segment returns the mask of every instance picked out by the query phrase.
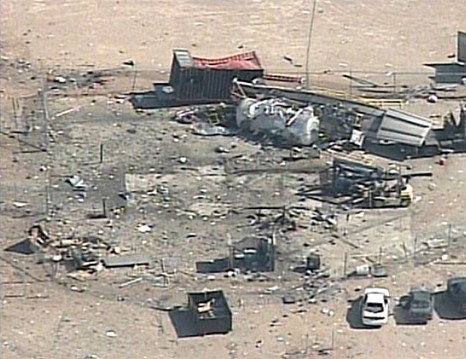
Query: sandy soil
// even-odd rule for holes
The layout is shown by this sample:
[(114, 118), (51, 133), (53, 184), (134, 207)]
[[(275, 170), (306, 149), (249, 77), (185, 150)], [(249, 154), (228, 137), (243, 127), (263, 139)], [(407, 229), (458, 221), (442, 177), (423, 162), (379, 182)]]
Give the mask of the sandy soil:
[[(132, 57), (142, 69), (165, 70), (169, 68), (172, 48), (187, 48), (199, 56), (216, 57), (238, 52), (240, 47), (257, 51), (269, 71), (297, 71), (283, 60), (283, 56), (289, 56), (301, 65), (305, 63), (311, 5), (309, 1), (238, 1), (230, 2), (181, 0), (174, 3), (170, 1), (61, 1), (45, 0), (31, 2), (21, 1), (2, 1), (2, 40), (16, 56), (23, 50), (30, 61), (41, 61), (49, 66), (75, 67), (82, 64), (92, 64), (100, 68), (119, 66), (122, 61)], [(311, 46), (310, 69), (315, 70), (338, 69), (342, 63), (356, 70), (374, 70), (383, 71), (387, 69), (420, 70), (426, 62), (447, 61), (447, 56), (455, 52), (455, 34), (465, 24), (463, 15), (466, 5), (460, 0), (444, 0), (441, 5), (399, 0), (383, 1), (359, 0), (341, 1), (318, 1)]]
[[(210, 258), (215, 254), (215, 240), (226, 242), (223, 234), (238, 222), (219, 221), (216, 226), (200, 221), (186, 221), (157, 211), (158, 227), (147, 247), (179, 264), (189, 275), (182, 274), (168, 293), (145, 282), (122, 290), (117, 286), (132, 273), (104, 273), (98, 281), (76, 282), (60, 277), (59, 284), (49, 281), (50, 269), (36, 264), (34, 260), (1, 253), (2, 295), (0, 326), (2, 358), (196, 358), (308, 358), (318, 355), (314, 349), (332, 347), (329, 358), (466, 358), (465, 322), (447, 320), (437, 317), (427, 326), (400, 326), (391, 318), (389, 324), (380, 330), (352, 329), (347, 319), (348, 301), (358, 297), (357, 289), (373, 283), (391, 289), (394, 299), (405, 293), (411, 285), (441, 286), (447, 276), (464, 274), (465, 266), (432, 264), (414, 267), (412, 263), (402, 263), (392, 270), (390, 277), (380, 280), (352, 280), (339, 283), (342, 293), (324, 302), (284, 306), (279, 295), (258, 295), (257, 291), (279, 283), (235, 283), (218, 277), (213, 281), (191, 275), (194, 260)], [(292, 66), (282, 59), (290, 56), (296, 64), (304, 65), (311, 8), (310, 1), (236, 1), (231, 2), (182, 0), (178, 1), (89, 1), (0, 1), (1, 55), (10, 59), (24, 58), (33, 64), (33, 70), (20, 72), (10, 67), (0, 75), (1, 130), (6, 133), (15, 129), (12, 113), (12, 99), (36, 93), (41, 84), (34, 76), (49, 68), (118, 68), (126, 59), (135, 59), (137, 68), (165, 75), (169, 68), (172, 48), (188, 48), (197, 56), (218, 57), (246, 50), (256, 50), (269, 72), (302, 73), (304, 68)], [(318, 0), (309, 66), (312, 71), (371, 71), (383, 73), (390, 71), (425, 72), (424, 63), (450, 61), (447, 56), (455, 52), (456, 32), (465, 26), (466, 3), (462, 0), (444, 0), (439, 2), (348, 0)], [(56, 130), (62, 130), (54, 147), (54, 171), (75, 171), (81, 164), (77, 162), (66, 163), (77, 152), (84, 161), (94, 158), (94, 149), (103, 141), (113, 150), (105, 174), (119, 163), (131, 163), (151, 155), (150, 165), (176, 166), (179, 156), (187, 156), (194, 165), (204, 166), (219, 163), (213, 149), (220, 145), (231, 148), (231, 154), (255, 154), (259, 149), (248, 143), (226, 139), (205, 140), (190, 136), (186, 129), (157, 117), (144, 118), (125, 107), (126, 120), (109, 115), (107, 99), (98, 97), (95, 106), (86, 99), (65, 99), (50, 102), (53, 113), (79, 105), (83, 110), (55, 121)], [(424, 178), (413, 182), (420, 200), (407, 212), (400, 212), (402, 219), (349, 238), (358, 242), (362, 240), (371, 252), (382, 246), (388, 248), (387, 256), (402, 256), (401, 243), (411, 246), (414, 236), (445, 232), (447, 222), (455, 223), (456, 235), (463, 230), (466, 204), (464, 155), (451, 156), (447, 166), (439, 167), (433, 159), (411, 161), (415, 170), (434, 170), (434, 187)], [(21, 210), (10, 205), (16, 201), (30, 201), (33, 214), (44, 210), (43, 184), (45, 176), (38, 168), (52, 160), (41, 154), (23, 154), (17, 139), (1, 134), (1, 205), (2, 248), (23, 238), (33, 219), (21, 216)], [(234, 330), (229, 335), (190, 339), (178, 339), (167, 314), (150, 308), (151, 300), (167, 297), (167, 304), (183, 304), (185, 291), (200, 288), (224, 288), (234, 313)], [(342, 243), (323, 245), (321, 249), (335, 275), (340, 271), (344, 254), (352, 249)], [(177, 188), (172, 189), (175, 199), (196, 192), (196, 177), (185, 173)], [(256, 179), (250, 193), (234, 193), (240, 200), (260, 201), (252, 194), (268, 196)], [(136, 244), (135, 225), (122, 222), (119, 229), (120, 240), (133, 237)], [(185, 240), (186, 234), (193, 231), (206, 233), (196, 244)], [(296, 237), (296, 248), (313, 239), (303, 230)], [(204, 186), (221, 195), (225, 190), (219, 183), (205, 182)], [(376, 221), (392, 215), (381, 212), (368, 216), (368, 222)], [(67, 194), (61, 188), (55, 192), (55, 200), (65, 203)], [(458, 250), (451, 258), (465, 262), (465, 253)], [(174, 242), (168, 247), (159, 239), (168, 236)], [(322, 308), (334, 310), (334, 316), (323, 315)], [(69, 200), (68, 206), (81, 211), (79, 204)], [(127, 129), (137, 129), (138, 136), (129, 137)], [(275, 177), (268, 182), (271, 188), (279, 182)], [(173, 133), (183, 136), (175, 144)], [(299, 283), (299, 277), (291, 277), (290, 283)], [(85, 167), (90, 177), (95, 167)], [(125, 92), (131, 79), (124, 79)], [(208, 254), (196, 259), (202, 249)], [(354, 226), (363, 225), (355, 219)]]

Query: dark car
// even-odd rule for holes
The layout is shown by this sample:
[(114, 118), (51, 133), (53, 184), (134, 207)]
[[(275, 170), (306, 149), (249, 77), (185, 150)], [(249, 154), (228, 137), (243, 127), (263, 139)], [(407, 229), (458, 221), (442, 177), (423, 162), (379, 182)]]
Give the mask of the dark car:
[(463, 313), (466, 313), (466, 277), (455, 277), (457, 278), (452, 278), (447, 281), (447, 293), (451, 300), (455, 305), (458, 310)]
[(431, 291), (424, 289), (412, 289), (407, 296), (400, 298), (400, 306), (405, 309), (407, 318), (409, 322), (416, 323), (421, 323), (425, 324), (432, 319), (433, 315), (433, 299)]

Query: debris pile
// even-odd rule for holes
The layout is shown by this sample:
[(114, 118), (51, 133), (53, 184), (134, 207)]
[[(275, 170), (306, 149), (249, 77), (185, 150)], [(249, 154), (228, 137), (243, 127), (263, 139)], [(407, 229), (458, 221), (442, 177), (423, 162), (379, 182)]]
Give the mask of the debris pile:
[(319, 136), (319, 120), (314, 114), (313, 108), (309, 106), (299, 108), (293, 105), (288, 101), (280, 99), (270, 99), (260, 101), (248, 98), (243, 100), (237, 107), (236, 118), (238, 128), (248, 129), (256, 133), (265, 133), (269, 135), (283, 138), (283, 140), (293, 145), (310, 146), (318, 140)]
[(84, 270), (92, 273), (100, 271), (103, 267), (110, 268), (142, 266), (150, 266), (152, 262), (151, 256), (144, 254), (121, 254), (121, 247), (113, 245), (101, 238), (96, 236), (90, 236), (75, 238), (72, 236), (64, 238), (54, 238), (40, 225), (36, 224), (29, 229), (27, 241), (30, 247), (34, 253), (38, 254), (42, 261), (49, 260), (56, 263), (62, 263), (69, 273), (78, 270)]

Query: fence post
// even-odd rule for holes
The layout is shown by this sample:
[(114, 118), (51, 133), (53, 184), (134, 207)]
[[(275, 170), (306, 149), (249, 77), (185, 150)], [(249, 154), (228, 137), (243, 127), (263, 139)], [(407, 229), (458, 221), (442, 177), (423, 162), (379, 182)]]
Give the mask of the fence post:
[(451, 223), (448, 224), (447, 241), (447, 248), (449, 249), (451, 243), (451, 239), (452, 225)]
[(345, 251), (344, 262), (343, 277), (346, 278), (347, 274), (347, 269), (348, 253), (346, 252)]

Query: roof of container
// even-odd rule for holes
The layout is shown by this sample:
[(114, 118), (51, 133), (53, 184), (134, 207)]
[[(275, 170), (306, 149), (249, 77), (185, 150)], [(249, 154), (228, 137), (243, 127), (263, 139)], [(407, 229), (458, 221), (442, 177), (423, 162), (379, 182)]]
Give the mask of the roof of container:
[(190, 52), (187, 50), (178, 49), (173, 51), (173, 54), (180, 67), (192, 67), (194, 66), (193, 59), (191, 56)]
[(222, 58), (210, 59), (191, 56), (189, 50), (174, 50), (174, 55), (181, 67), (193, 67), (203, 69), (239, 70), (262, 70), (260, 62), (255, 52), (253, 51), (234, 55)]

